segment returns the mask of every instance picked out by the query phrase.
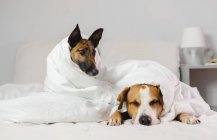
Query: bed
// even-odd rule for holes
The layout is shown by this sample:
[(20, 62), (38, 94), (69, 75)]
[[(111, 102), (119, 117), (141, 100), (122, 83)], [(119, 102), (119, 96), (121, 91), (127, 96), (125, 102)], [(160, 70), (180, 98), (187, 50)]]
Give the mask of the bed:
[[(217, 138), (217, 121), (209, 122), (197, 125), (189, 125), (176, 122), (167, 122), (152, 126), (145, 126), (131, 125), (130, 121), (127, 121), (124, 125), (115, 127), (107, 126), (106, 122), (84, 123), (59, 123), (47, 125), (48, 124), (32, 124), (24, 123), (20, 124), (8, 123), (0, 123), (0, 140), (25, 140), (29, 139), (34, 140), (46, 140), (50, 139), (55, 140), (59, 139), (64, 140), (70, 140), (74, 139), (79, 140), (115, 139), (123, 139), (127, 140), (134, 139), (154, 139), (152, 140), (165, 139), (170, 140), (174, 139), (178, 140), (189, 139), (201, 139), (212, 140)], [(128, 41), (124, 40), (111, 40), (109, 41), (102, 41), (100, 45), (99, 50), (103, 62), (109, 67), (115, 65), (123, 60), (130, 59), (147, 59), (156, 61), (167, 67), (179, 77), (179, 49), (175, 43), (161, 41), (139, 40)], [(17, 52), (15, 68), (14, 83), (18, 84), (35, 83), (43, 83), (45, 75), (46, 63), (46, 56), (56, 44), (56, 42), (34, 42), (20, 48)], [(213, 119), (217, 117), (212, 115)]]

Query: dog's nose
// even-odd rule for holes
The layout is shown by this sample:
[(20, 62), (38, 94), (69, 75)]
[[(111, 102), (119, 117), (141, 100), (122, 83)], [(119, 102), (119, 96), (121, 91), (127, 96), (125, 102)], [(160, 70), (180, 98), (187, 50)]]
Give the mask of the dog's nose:
[(98, 74), (99, 71), (97, 69), (93, 69), (92, 72), (93, 77), (94, 76)]
[(143, 125), (150, 125), (152, 120), (151, 117), (150, 117), (146, 115), (142, 115), (139, 119), (139, 123)]

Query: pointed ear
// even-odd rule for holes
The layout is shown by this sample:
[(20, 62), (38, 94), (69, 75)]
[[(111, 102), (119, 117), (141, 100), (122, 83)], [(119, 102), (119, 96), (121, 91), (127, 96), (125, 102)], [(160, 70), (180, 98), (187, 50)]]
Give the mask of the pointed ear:
[(103, 28), (100, 28), (98, 29), (92, 33), (93, 34), (89, 37), (88, 41), (89, 39), (93, 44), (95, 48), (96, 48), (99, 43), (100, 40), (102, 36), (103, 30)]
[(82, 39), (80, 31), (78, 24), (77, 24), (76, 28), (73, 30), (68, 39), (68, 42), (71, 47), (77, 46), (75, 45)]
[(119, 107), (118, 105), (118, 110), (122, 109), (123, 104), (126, 100), (127, 102), (127, 96), (130, 89), (130, 87), (126, 87), (119, 95), (117, 100), (120, 102)]

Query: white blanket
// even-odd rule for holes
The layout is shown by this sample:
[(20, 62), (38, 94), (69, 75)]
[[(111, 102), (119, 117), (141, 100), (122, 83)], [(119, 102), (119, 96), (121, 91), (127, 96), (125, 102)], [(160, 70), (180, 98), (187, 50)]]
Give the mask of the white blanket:
[(107, 81), (114, 83), (117, 87), (121, 87), (122, 89), (127, 86), (130, 86), (136, 84), (144, 84), (159, 85), (162, 93), (163, 94), (164, 108), (161, 118), (161, 121), (170, 121), (174, 119), (179, 113), (184, 112), (200, 117), (202, 115), (212, 115), (216, 113), (211, 110), (209, 106), (203, 99), (198, 92), (197, 88), (193, 88), (179, 81), (175, 75), (169, 70), (165, 67), (155, 62), (151, 61), (144, 61), (132, 60), (130, 61), (126, 61), (113, 68), (108, 71), (105, 77)]
[[(116, 101), (116, 98), (114, 90), (115, 88), (110, 83), (100, 80), (103, 76), (106, 69), (101, 63), (100, 58), (98, 52), (96, 54), (96, 65), (100, 72), (97, 77), (91, 77), (82, 72), (77, 65), (71, 61), (70, 56), (69, 50), (69, 46), (67, 42), (67, 38), (66, 38), (58, 44), (47, 57), (47, 74), (44, 85), (44, 90), (37, 92), (40, 90), (30, 90), (33, 89), (37, 89), (34, 85), (30, 85), (33, 87), (29, 89), (28, 93), (15, 85), (7, 85), (2, 87), (2, 91), (0, 88), (0, 97), (4, 98), (0, 102), (0, 120), (6, 121), (21, 122), (43, 123), (62, 122), (71, 122), (94, 121), (101, 121), (106, 119), (109, 115)], [(6, 100), (5, 95), (7, 95), (14, 99)], [(14, 90), (18, 91), (15, 93), (12, 91)], [(14, 98), (19, 97), (21, 98)]]
[[(17, 89), (12, 85), (8, 85), (0, 88), (0, 114), (0, 120), (3, 121), (40, 123), (65, 122), (79, 122), (102, 121), (107, 119), (113, 110), (117, 107), (116, 98), (121, 89), (127, 86), (146, 83), (146, 84), (159, 85), (163, 95), (164, 103), (164, 110), (161, 121), (169, 121), (175, 118), (178, 113), (184, 111), (198, 116), (205, 115), (209, 115), (213, 113), (210, 108), (200, 96), (196, 88), (192, 88), (180, 82), (173, 73), (168, 70), (168, 69), (157, 63), (152, 61), (139, 61), (135, 60), (127, 61), (107, 70), (101, 63), (98, 53), (96, 53), (96, 65), (100, 72), (97, 77), (91, 77), (82, 72), (76, 64), (71, 61), (68, 46), (67, 39), (65, 39), (59, 43), (49, 55), (47, 59), (47, 74), (44, 86), (44, 90), (35, 87), (35, 85), (30, 85), (34, 88), (28, 88), (30, 92), (22, 92), (22, 90), (18, 90), (18, 94), (11, 93), (10, 89)], [(2, 98), (6, 94), (11, 94), (11, 99)]]

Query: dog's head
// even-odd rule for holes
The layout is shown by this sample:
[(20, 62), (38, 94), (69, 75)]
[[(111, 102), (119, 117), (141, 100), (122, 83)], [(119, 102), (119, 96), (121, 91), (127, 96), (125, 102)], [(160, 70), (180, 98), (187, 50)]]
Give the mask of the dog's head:
[(94, 76), (98, 74), (98, 69), (96, 68), (95, 57), (96, 48), (102, 36), (103, 29), (101, 28), (100, 28), (93, 32), (91, 36), (87, 39), (83, 39), (78, 25), (77, 25), (75, 29), (73, 30), (68, 39), (69, 46), (70, 52), (71, 60), (79, 66), (82, 71), (91, 76)]
[(126, 102), (127, 111), (129, 115), (132, 119), (133, 124), (151, 125), (160, 123), (159, 116), (160, 118), (161, 113), (163, 110), (163, 98), (159, 87), (158, 86), (144, 85), (140, 84), (142, 85), (136, 85), (129, 87), (125, 88), (119, 95), (118, 98), (118, 102), (119, 100), (120, 104), (118, 108), (120, 110), (122, 107), (124, 102)]

